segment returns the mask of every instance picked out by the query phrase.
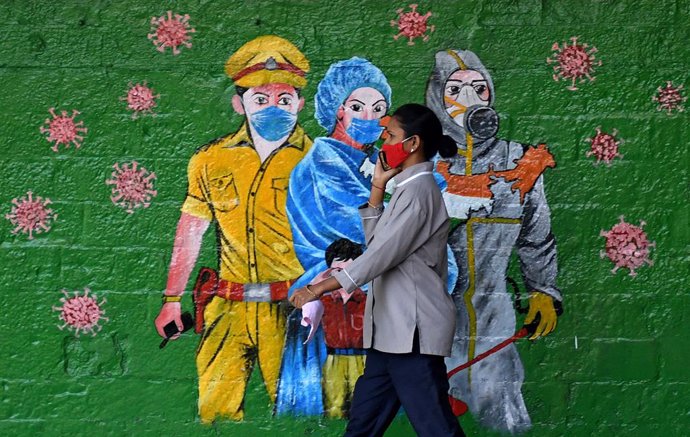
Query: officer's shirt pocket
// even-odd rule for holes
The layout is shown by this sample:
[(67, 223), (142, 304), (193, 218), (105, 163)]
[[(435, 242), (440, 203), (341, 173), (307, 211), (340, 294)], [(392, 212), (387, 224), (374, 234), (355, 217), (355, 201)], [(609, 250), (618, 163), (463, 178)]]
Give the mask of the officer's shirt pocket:
[(214, 209), (220, 212), (228, 212), (233, 210), (239, 205), (240, 201), (233, 174), (227, 174), (210, 179), (210, 187), (212, 202)]
[(286, 206), (288, 185), (289, 183), (289, 178), (273, 178), (271, 186), (274, 194), (274, 207), (276, 211), (284, 215)]

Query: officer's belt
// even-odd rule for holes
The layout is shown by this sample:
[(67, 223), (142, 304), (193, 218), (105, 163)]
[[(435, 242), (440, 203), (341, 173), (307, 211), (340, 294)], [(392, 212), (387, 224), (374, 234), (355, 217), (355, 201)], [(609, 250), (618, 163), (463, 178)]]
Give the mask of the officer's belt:
[[(244, 301), (244, 284), (231, 282), (222, 279), (219, 280), (215, 295), (227, 300), (238, 301)], [(287, 299), (290, 286), (296, 281), (290, 280), (288, 281), (282, 281), (274, 282), (269, 284), (271, 300), (273, 302)]]
[[(206, 305), (211, 301), (213, 297), (218, 297), (232, 301), (244, 301), (244, 284), (227, 281), (219, 278), (216, 270), (206, 267), (202, 267), (199, 272), (194, 289), (193, 298), (195, 306), (196, 325), (195, 329), (198, 334), (203, 330), (203, 316)], [(269, 284), (270, 292), (271, 302), (281, 301), (287, 299), (290, 286), (296, 281), (292, 280), (274, 282)]]

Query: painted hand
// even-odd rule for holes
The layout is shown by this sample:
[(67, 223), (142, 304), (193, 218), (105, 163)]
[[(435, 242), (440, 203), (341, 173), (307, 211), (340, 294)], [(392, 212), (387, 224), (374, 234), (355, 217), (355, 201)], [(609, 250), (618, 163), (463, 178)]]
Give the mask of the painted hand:
[(536, 291), (534, 291), (530, 294), (529, 303), (529, 310), (524, 322), (526, 324), (531, 324), (539, 313), (539, 323), (534, 334), (530, 339), (533, 340), (547, 335), (553, 331), (557, 325), (557, 316), (552, 297), (544, 293)]
[(546, 169), (555, 167), (556, 164), (553, 156), (544, 143), (536, 147), (530, 147), (521, 158), (514, 160), (516, 167), (511, 170), (496, 172), (495, 176), (503, 178), (505, 182), (511, 183), (511, 191), (518, 191), (520, 194), (520, 202), (523, 203), (526, 194), (532, 190), (537, 180)]
[(307, 287), (301, 287), (295, 291), (289, 299), (290, 302), (297, 308), (301, 308), (308, 302), (318, 299), (318, 297), (312, 292), (307, 289)]
[(373, 176), (375, 168), (375, 164), (370, 161), (369, 158), (365, 158), (362, 163), (359, 169), (359, 171), (365, 179)]
[[(169, 302), (163, 304), (159, 313), (154, 322), (154, 324), (158, 333), (161, 337), (166, 338), (164, 331), (165, 326), (173, 320), (181, 333), (184, 327), (181, 317), (181, 304), (178, 302)], [(178, 333), (169, 338), (169, 340), (174, 340), (180, 337), (180, 333)]]

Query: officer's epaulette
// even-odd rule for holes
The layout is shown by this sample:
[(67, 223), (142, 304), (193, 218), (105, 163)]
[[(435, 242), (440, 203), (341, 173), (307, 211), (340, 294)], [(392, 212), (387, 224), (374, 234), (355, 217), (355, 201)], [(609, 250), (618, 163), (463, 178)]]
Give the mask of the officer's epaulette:
[(225, 140), (226, 139), (235, 135), (234, 133), (230, 133), (216, 138), (209, 142), (201, 146), (196, 149), (195, 154), (208, 150), (211, 147)]

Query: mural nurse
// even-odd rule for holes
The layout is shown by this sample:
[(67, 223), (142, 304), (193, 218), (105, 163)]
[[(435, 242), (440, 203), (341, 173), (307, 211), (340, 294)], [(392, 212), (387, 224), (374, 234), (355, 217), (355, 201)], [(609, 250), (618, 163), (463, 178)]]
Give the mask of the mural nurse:
[[(364, 245), (364, 233), (356, 208), (368, 199), (370, 190), (371, 144), (378, 140), (384, 129), (380, 124), (391, 104), (391, 90), (384, 73), (366, 59), (354, 57), (332, 64), (319, 84), (315, 99), (315, 117), (319, 124), (329, 135), (316, 138), (313, 146), (291, 174), (287, 202), (287, 213), (292, 227), (295, 252), (306, 273), (294, 284), (293, 289), (306, 285), (329, 268), (325, 260), (328, 247), (336, 241), (343, 239)], [(364, 352), (361, 348), (361, 325), (354, 333), (351, 326), (330, 326), (336, 319), (325, 317), (324, 322), (329, 330), (341, 331), (341, 341), (325, 345), (323, 329), (317, 330), (312, 342), (304, 344), (308, 331), (300, 326), (301, 310), (296, 310), (290, 317), (279, 386), (276, 410), (278, 414), (319, 415), (325, 412), (329, 417), (344, 417), (347, 412), (356, 379), (361, 375), (364, 364)]]

